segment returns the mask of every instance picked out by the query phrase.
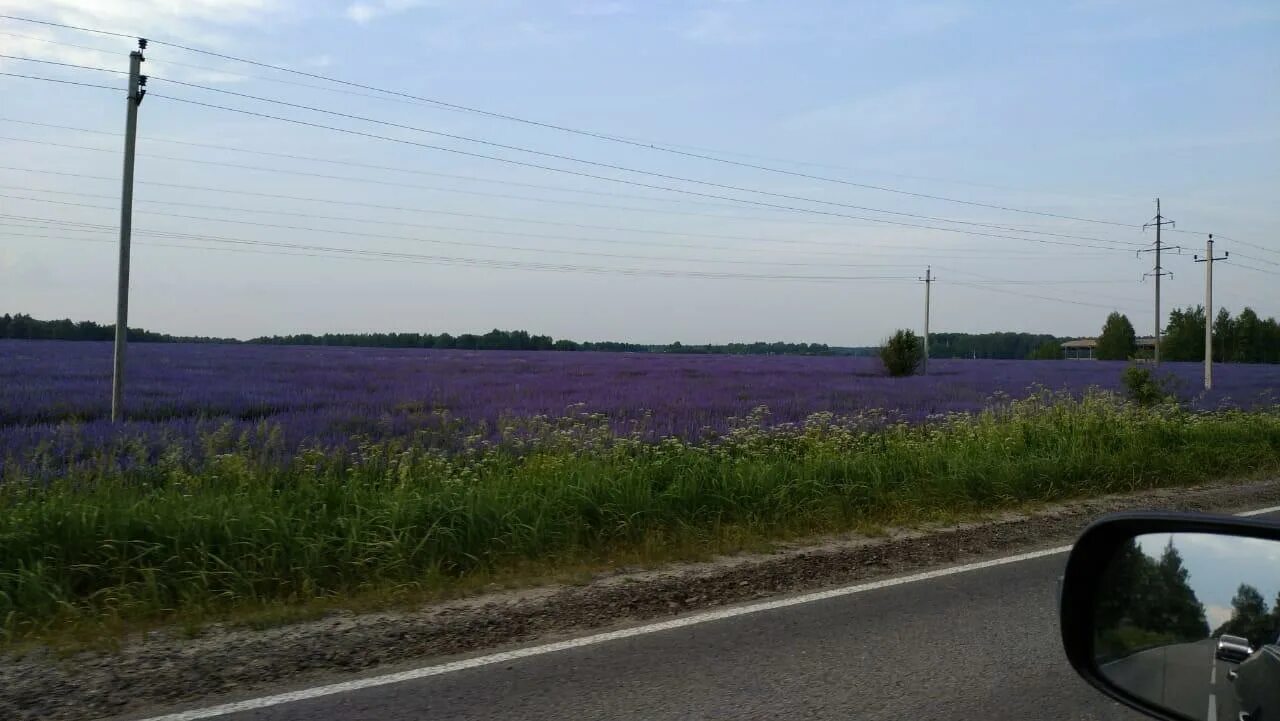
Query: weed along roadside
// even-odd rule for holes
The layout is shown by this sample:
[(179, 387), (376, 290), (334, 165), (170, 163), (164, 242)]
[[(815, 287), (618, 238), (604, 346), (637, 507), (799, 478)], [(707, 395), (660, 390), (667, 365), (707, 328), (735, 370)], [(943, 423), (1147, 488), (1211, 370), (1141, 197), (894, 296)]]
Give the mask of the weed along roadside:
[(392, 601), (420, 594), (460, 592), (476, 581), (620, 559), (648, 562), (876, 524), (905, 524), (1068, 499), (1280, 471), (1280, 410), (1273, 407), (1200, 413), (1171, 404), (1142, 407), (1100, 390), (1079, 398), (1044, 391), (972, 414), (941, 415), (918, 425), (892, 421), (877, 413), (845, 416), (818, 413), (799, 423), (769, 425), (763, 408), (716, 439), (647, 441), (615, 432), (603, 419), (579, 416), (530, 422), (506, 442), (479, 445), (448, 455), (407, 438), (363, 442), (353, 449), (308, 448), (285, 458), (248, 449), (218, 453), (197, 466), (179, 463), (74, 469), (50, 484), (6, 483), (0, 491), (0, 617), (9, 643), (53, 635), (70, 628), (105, 629), (228, 617), (266, 607), (284, 609), (346, 598)]

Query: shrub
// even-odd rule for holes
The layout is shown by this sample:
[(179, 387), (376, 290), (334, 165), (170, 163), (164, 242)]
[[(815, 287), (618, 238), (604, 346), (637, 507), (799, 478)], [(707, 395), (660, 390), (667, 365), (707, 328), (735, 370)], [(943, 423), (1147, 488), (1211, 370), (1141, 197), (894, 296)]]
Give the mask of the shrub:
[(880, 358), (887, 372), (893, 377), (910, 376), (917, 372), (923, 357), (923, 345), (921, 340), (912, 330), (900, 329), (882, 345), (880, 352)]
[(1160, 377), (1151, 369), (1133, 365), (1128, 367), (1122, 372), (1121, 379), (1122, 384), (1129, 399), (1140, 405), (1148, 406), (1169, 400), (1174, 396), (1167, 380)]

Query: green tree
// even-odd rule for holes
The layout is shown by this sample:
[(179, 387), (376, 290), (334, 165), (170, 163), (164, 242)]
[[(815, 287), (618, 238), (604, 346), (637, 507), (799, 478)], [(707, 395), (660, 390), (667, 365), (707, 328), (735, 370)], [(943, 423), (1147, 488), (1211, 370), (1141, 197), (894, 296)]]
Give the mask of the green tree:
[(1236, 362), (1253, 363), (1260, 361), (1263, 352), (1261, 347), (1263, 338), (1263, 328), (1260, 320), (1253, 308), (1245, 307), (1237, 318), (1235, 331)]
[(1234, 342), (1235, 328), (1235, 322), (1226, 308), (1220, 308), (1213, 325), (1214, 347), (1214, 362), (1229, 362), (1234, 360), (1235, 352)]
[(1125, 360), (1133, 356), (1136, 351), (1136, 336), (1133, 326), (1126, 316), (1118, 312), (1112, 312), (1107, 318), (1098, 341), (1095, 354), (1098, 359), (1105, 360)]
[(1203, 306), (1184, 309), (1175, 308), (1170, 313), (1169, 322), (1164, 332), (1164, 337), (1161, 344), (1161, 354), (1163, 359), (1171, 361), (1195, 361), (1204, 359), (1205, 310)]
[(1065, 358), (1065, 353), (1061, 345), (1062, 344), (1055, 340), (1043, 343), (1030, 353), (1027, 357), (1032, 360), (1060, 360)]
[(923, 358), (923, 342), (913, 331), (905, 329), (898, 329), (882, 346), (880, 352), (880, 358), (887, 372), (894, 377), (908, 376), (916, 373)]
[(1215, 637), (1224, 633), (1244, 637), (1255, 647), (1274, 641), (1275, 633), (1272, 623), (1272, 615), (1263, 596), (1253, 585), (1241, 584), (1231, 602), (1232, 616), (1214, 632)]
[(1157, 568), (1157, 578), (1163, 592), (1156, 601), (1160, 604), (1160, 624), (1181, 639), (1199, 640), (1210, 636), (1204, 606), (1198, 599), (1189, 582), (1189, 574), (1184, 565), (1181, 555), (1174, 546), (1171, 538), (1162, 553)]

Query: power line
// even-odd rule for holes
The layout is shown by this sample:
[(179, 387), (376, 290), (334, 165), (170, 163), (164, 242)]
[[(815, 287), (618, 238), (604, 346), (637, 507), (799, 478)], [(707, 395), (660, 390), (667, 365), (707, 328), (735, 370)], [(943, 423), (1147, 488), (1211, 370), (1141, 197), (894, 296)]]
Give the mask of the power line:
[(68, 80), (43, 77), (24, 74), (5, 72), (0, 72), (0, 76), (12, 77), (31, 80), (55, 83), (69, 85), (118, 91), (122, 89), (117, 87), (91, 83), (80, 82)]
[[(772, 274), (746, 274), (691, 272), (643, 269), (611, 268), (521, 263), (483, 259), (461, 258), (331, 247), (256, 241), (184, 234), (170, 234), (158, 231), (135, 231), (141, 235), (151, 237), (206, 240), (205, 242), (304, 250), (314, 252), (291, 252), (284, 250), (257, 250), (249, 248), (149, 242), (139, 244), (148, 246), (221, 251), (283, 256), (362, 260), (433, 265), (444, 263), (516, 269), (598, 273), (615, 273), (633, 276), (682, 277), (729, 279), (831, 282), (858, 281), (902, 281), (915, 280), (910, 276), (799, 276)], [(75, 238), (53, 235), (16, 232), (4, 229), (4, 236), (79, 242), (115, 244), (113, 239)], [(99, 228), (64, 228), (64, 230), (109, 233), (113, 230), (105, 225)], [(1038, 281), (1044, 285), (1070, 281)], [(975, 283), (960, 283), (978, 288), (984, 287)], [(1067, 302), (1042, 296), (1025, 296)], [(909, 264), (893, 264), (892, 267), (909, 267)]]
[(1082, 306), (1109, 309), (1113, 310), (1114, 306), (1041, 295), (1009, 290), (1005, 288), (960, 281), (950, 281), (949, 284), (962, 286), (992, 292), (1029, 298), (1052, 301), (1058, 303), (1064, 303)]
[[(147, 138), (147, 142), (154, 142), (287, 159), (421, 175), (555, 191), (668, 203), (679, 203), (740, 210), (742, 205), (735, 203), (715, 203), (684, 198), (657, 197), (523, 182), (477, 176), (444, 173), (419, 169), (326, 158), (315, 156), (273, 152), (225, 145), (159, 138)], [(111, 137), (121, 137), (123, 134), (85, 128), (4, 117), (0, 117), (0, 121), (39, 127), (68, 130)], [(832, 221), (804, 220), (734, 216), (754, 221), (849, 226), (849, 224)], [(625, 206), (590, 206), (634, 210), (650, 210)], [(704, 217), (725, 218), (722, 214), (692, 214)], [(79, 146), (63, 146), (98, 151), (102, 149)], [(42, 141), (13, 138), (6, 139), (37, 143)], [(655, 209), (651, 212), (666, 212), (684, 214), (677, 211), (660, 211)], [(258, 169), (256, 166), (231, 166)], [(513, 196), (518, 199), (528, 199), (521, 196)], [(167, 156), (152, 156), (172, 159)], [(1022, 231), (1026, 229), (1010, 226)]]
[[(140, 180), (140, 184), (268, 198), (341, 205), (428, 214), (438, 214), (479, 219), (675, 237), (706, 238), (770, 244), (848, 247), (849, 243), (813, 240), (801, 240), (662, 230), (564, 222), (423, 208), (418, 208), (239, 190)], [(255, 213), (264, 213), (365, 223), (397, 225), (452, 231), (480, 232), (608, 243), (631, 244), (627, 241), (612, 239), (593, 239), (520, 233), (409, 223), (359, 217), (338, 217), (283, 211), (233, 207), (177, 201), (145, 200), (143, 202)], [(1, 169), (110, 181), (117, 179), (107, 177), (0, 165)], [(9, 189), (26, 190), (56, 194), (102, 198), (114, 198), (108, 195), (15, 186), (0, 185)], [(891, 248), (933, 251), (940, 257), (955, 257), (954, 253), (967, 249), (953, 248), (939, 249), (929, 246), (894, 244)], [(700, 245), (700, 247), (727, 250), (758, 250), (731, 246)], [(687, 248), (689, 244), (648, 243), (652, 245)], [(822, 253), (805, 250), (810, 253), (843, 257), (853, 257), (847, 253)], [(966, 251), (962, 257), (970, 257)]]
[[(625, 268), (542, 263), (421, 254), (275, 242), (202, 236), (197, 239), (216, 243), (311, 251), (404, 260), (417, 260), (434, 264), (474, 266), (506, 269), (664, 277), (683, 278), (741, 280), (766, 280), (816, 282), (879, 281), (908, 280), (909, 276), (821, 276), (774, 274), (753, 274), (637, 268)], [(110, 227), (103, 227), (103, 231), (110, 231)]]
[(305, 126), (376, 139), (505, 163), (611, 182), (748, 204), (756, 206), (882, 223), (891, 225), (1021, 241), (1109, 250), (1122, 250), (1114, 247), (1087, 245), (1059, 241), (1003, 235), (952, 228), (910, 223), (765, 202), (656, 185), (539, 164), (487, 155), (409, 140), (278, 116), (172, 96), (152, 93), (153, 97), (159, 97), (180, 102)]
[[(842, 227), (867, 227), (841, 222), (744, 216), (727, 216), (719, 214), (587, 202), (479, 191), (329, 174), (193, 158), (187, 158), (151, 153), (138, 153), (139, 156), (172, 161), (275, 173), (401, 188), (409, 188), (543, 203), (648, 213), (778, 223), (788, 223)], [(388, 167), (384, 169), (456, 178), (606, 196), (623, 197), (674, 203), (688, 202), (713, 206), (740, 208), (738, 205), (703, 203), (682, 199), (658, 198), (573, 189), (453, 175)], [(4, 140), (68, 149), (115, 154), (118, 150), (7, 136), (0, 136)], [(283, 155), (228, 147), (227, 150), (266, 155)], [(345, 161), (331, 161), (303, 156), (293, 156), (298, 158), (347, 165)], [(159, 140), (163, 142), (198, 145), (179, 141)], [(357, 167), (366, 165), (349, 163)]]
[[(344, 89), (244, 73), (206, 65), (181, 62), (165, 58), (160, 60), (151, 60), (164, 67), (171, 66), (197, 70), (244, 79), (278, 84), (352, 96), (422, 107), (423, 103), (389, 96)], [(81, 49), (108, 55), (115, 55), (118, 51), (71, 43), (63, 41), (4, 31), (0, 31), (0, 35), (19, 38), (56, 45)]]
[[(1138, 245), (1129, 241), (1117, 241), (1034, 230), (870, 208), (715, 183), (647, 171), (636, 170), (614, 165), (479, 140), (473, 141), (501, 147), (636, 173), (729, 189), (823, 204), (857, 208), (889, 214), (951, 223), (1003, 229), (1029, 234), (1078, 238), (1114, 244), (1109, 246), (1088, 245), (1043, 239), (1011, 236), (883, 219), (779, 204), (651, 184), (505, 158), (350, 129), (332, 126), (152, 92), (152, 96), (189, 104), (294, 124), (499, 162), (592, 179), (782, 210), (823, 215), (914, 228), (1040, 243), (1119, 251), (1115, 244)], [(252, 96), (171, 80), (183, 85), (238, 95), (339, 116), (450, 137), (461, 137), (343, 113)], [(0, 74), (35, 80), (115, 90), (106, 86), (9, 73)]]
[[(1087, 217), (1067, 215), (915, 192), (884, 186), (857, 182), (776, 168), (709, 155), (707, 149), (693, 148), (704, 152), (689, 152), (674, 144), (652, 142), (581, 129), (463, 105), (305, 71), (162, 40), (150, 40), (155, 44), (336, 84), (371, 91), (378, 94), (364, 96), (387, 100), (402, 99), (446, 109), (476, 114), (651, 150), (770, 172), (927, 199), (949, 202), (1010, 212), (1022, 213), (1073, 221), (1095, 223), (1119, 227), (1138, 228), (1135, 224)], [(9, 15), (0, 15), (0, 18), (116, 37), (131, 38), (136, 37), (128, 34)], [(337, 89), (259, 76), (241, 75), (252, 79), (300, 86), (318, 90), (333, 91)], [(1266, 252), (1280, 254), (1279, 250), (1218, 234), (1220, 238), (1243, 244)], [(228, 72), (220, 69), (188, 64), (188, 66), (215, 72)], [(99, 49), (60, 43), (100, 52), (107, 52)], [(1170, 229), (1174, 232), (1202, 233), (1196, 231)], [(59, 42), (38, 38), (30, 38), (46, 42)], [(488, 141), (467, 138), (475, 143)], [(741, 157), (753, 157), (743, 154), (729, 153)], [(800, 165), (815, 165), (819, 164), (795, 162)], [(217, 88), (206, 88), (215, 92), (223, 92)], [(912, 216), (933, 219), (929, 216)], [(959, 223), (964, 221), (945, 221)]]
[(96, 29), (42, 20), (4, 14), (0, 14), (0, 19), (4, 19), (61, 28), (102, 35), (133, 39), (135, 35)]
[[(985, 274), (945, 267), (939, 267), (953, 274), (971, 277), (979, 280), (968, 282), (972, 284), (985, 285), (1031, 285), (1044, 284), (1044, 281), (1024, 279), (1014, 280), (994, 277)], [(1131, 298), (1101, 294), (1090, 289), (1089, 294), (1091, 298), (1105, 299), (1125, 303), (1138, 303), (1135, 299)], [(1062, 281), (1054, 284), (1092, 283), (1084, 280), (1074, 282)], [(1130, 281), (1109, 281), (1116, 283), (1124, 283)]]
[(83, 65), (71, 63), (4, 54), (0, 54), (0, 58), (71, 68), (77, 69), (128, 75), (128, 72), (115, 69)]
[[(534, 248), (467, 241), (453, 241), (357, 231), (331, 229), (214, 217), (151, 211), (136, 211), (143, 214), (164, 217), (211, 222), (218, 222), (259, 227), (381, 239), (470, 247), (583, 256), (651, 260), (669, 260), (683, 262), (697, 262), (737, 264), (795, 266), (811, 267), (818, 266), (859, 267), (866, 264), (842, 264), (829, 262), (809, 263), (750, 261), (694, 258), (641, 256), (583, 251)], [(113, 211), (115, 207), (6, 194), (0, 194), (0, 197), (21, 200), (74, 207), (82, 207)], [(497, 231), (473, 231), (477, 232), (545, 238), (559, 240), (589, 240), (580, 238)], [(356, 222), (363, 222), (358, 218), (342, 218)], [(309, 217), (326, 218), (322, 216), (310, 215)], [(289, 215), (308, 215), (304, 214), (285, 213)], [(422, 226), (443, 229), (438, 226)]]
[[(788, 170), (680, 149), (670, 144), (658, 144), (496, 112), (341, 79), (171, 42), (151, 39), (152, 43), (173, 48), (355, 88), (372, 91), (390, 96), (413, 100), (438, 107), (475, 114), (659, 152), (780, 174), (919, 198), (1060, 219), (1132, 228), (1138, 226), (1128, 223), (1039, 211), (923, 193)], [(0, 16), (13, 20), (33, 22), (76, 30), (128, 37), (127, 35), (12, 16)]]
[[(691, 183), (724, 190), (757, 194), (766, 196), (924, 220), (1051, 236), (1081, 239), (1097, 242), (1117, 242), (1094, 237), (1055, 233), (1047, 231), (1027, 230), (996, 224), (959, 220), (907, 212), (890, 210), (794, 195), (643, 170), (520, 146), (423, 128), (334, 110), (160, 77), (150, 76), (153, 81), (167, 82), (191, 88), (328, 115), (422, 133), (555, 159), (675, 181)], [(670, 188), (661, 188), (673, 192), (688, 192)], [(747, 202), (742, 199), (729, 198), (737, 202)], [(872, 218), (872, 222), (890, 222)], [(461, 152), (450, 148), (448, 152)], [(1126, 243), (1132, 245), (1141, 245), (1137, 243)], [(292, 119), (276, 118), (288, 121)]]
[[(605, 209), (711, 218), (722, 220), (727, 219), (724, 215), (618, 205), (590, 203), (477, 191), (320, 173), (290, 170), (278, 168), (172, 156), (150, 153), (137, 153), (141, 156), (173, 161), (276, 173), (304, 177), (311, 177), (363, 184), (369, 184), (400, 188), (409, 188), (543, 203), (575, 205)], [(99, 148), (0, 135), (0, 139), (68, 149), (115, 154), (118, 150)], [(860, 227), (824, 221), (788, 220), (773, 218), (747, 218), (732, 215), (731, 219), (742, 220), (826, 225), (836, 227)], [(259, 194), (227, 189), (166, 183), (154, 181), (137, 181), (142, 184), (252, 195)], [(18, 171), (108, 180), (104, 177), (39, 169), (0, 166), (7, 169)], [(641, 231), (659, 234), (684, 235), (760, 241), (764, 239), (714, 234), (705, 234), (668, 231)], [(844, 245), (839, 243), (825, 243), (821, 241), (807, 240), (803, 241), (776, 241), (802, 244), (825, 245)], [(421, 212), (462, 215), (455, 212), (435, 210)], [(932, 247), (895, 244), (895, 247), (911, 247), (925, 249)], [(316, 199), (320, 202), (341, 204), (345, 201)], [(1099, 250), (1115, 251), (1115, 248), (1098, 247)], [(260, 194), (265, 197), (291, 197)], [(1081, 253), (1075, 257), (1084, 257)], [(1028, 250), (1015, 252), (1032, 252)]]
[[(1112, 251), (1125, 249), (1108, 246), (1100, 246), (997, 234), (871, 218), (827, 211), (801, 208), (677, 189), (563, 169), (526, 163), (519, 161), (424, 144), (413, 141), (263, 114), (250, 111), (187, 100), (151, 93), (152, 97), (164, 98), (280, 120), (287, 122), (432, 149), (439, 149), (519, 165), (523, 165), (596, 179), (721, 199), (786, 210), (881, 223), (890, 225), (1052, 245), (1058, 245)], [(243, 168), (288, 174), (327, 178), (347, 181), (485, 195), (490, 194), (368, 179), (287, 170), (205, 160), (139, 153), (143, 156), (185, 162)], [(4, 139), (43, 145), (98, 152), (114, 153), (112, 150), (29, 139), (6, 137)], [(648, 212), (672, 212), (653, 209), (641, 209)], [(552, 200), (541, 199), (546, 202), (557, 202)]]
[[(1237, 252), (1236, 258), (1243, 258), (1252, 260), (1274, 266), (1280, 267), (1280, 262), (1277, 262)], [(1234, 267), (1237, 264), (1233, 263)]]

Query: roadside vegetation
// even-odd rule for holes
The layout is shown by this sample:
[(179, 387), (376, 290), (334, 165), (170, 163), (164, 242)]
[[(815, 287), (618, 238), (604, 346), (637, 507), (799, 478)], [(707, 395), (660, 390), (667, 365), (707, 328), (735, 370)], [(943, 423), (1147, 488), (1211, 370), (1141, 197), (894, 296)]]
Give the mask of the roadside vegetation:
[(1168, 402), (1145, 408), (1102, 390), (1075, 396), (1042, 391), (1022, 400), (1000, 400), (982, 413), (939, 415), (911, 424), (872, 410), (844, 417), (820, 412), (799, 423), (772, 424), (763, 407), (709, 438), (651, 440), (618, 432), (602, 414), (507, 418), (495, 439), (474, 435), (446, 454), (414, 435), (367, 440), (345, 448), (308, 447), (286, 454), (269, 442), (277, 430), (266, 423), (246, 431), (230, 425), (203, 438), (205, 453), (190, 456), (179, 447), (151, 462), (79, 464), (54, 481), (24, 480), (13, 463), (0, 482), (0, 620), (5, 638), (14, 641), (77, 625), (180, 621), (235, 613), (238, 609), (301, 606), (323, 599), (436, 591), (537, 563), (550, 567), (563, 560), (661, 557), (674, 548), (711, 547), (727, 536), (782, 539), (879, 523), (905, 523), (1071, 498), (1280, 470), (1280, 406), (1200, 413)]

